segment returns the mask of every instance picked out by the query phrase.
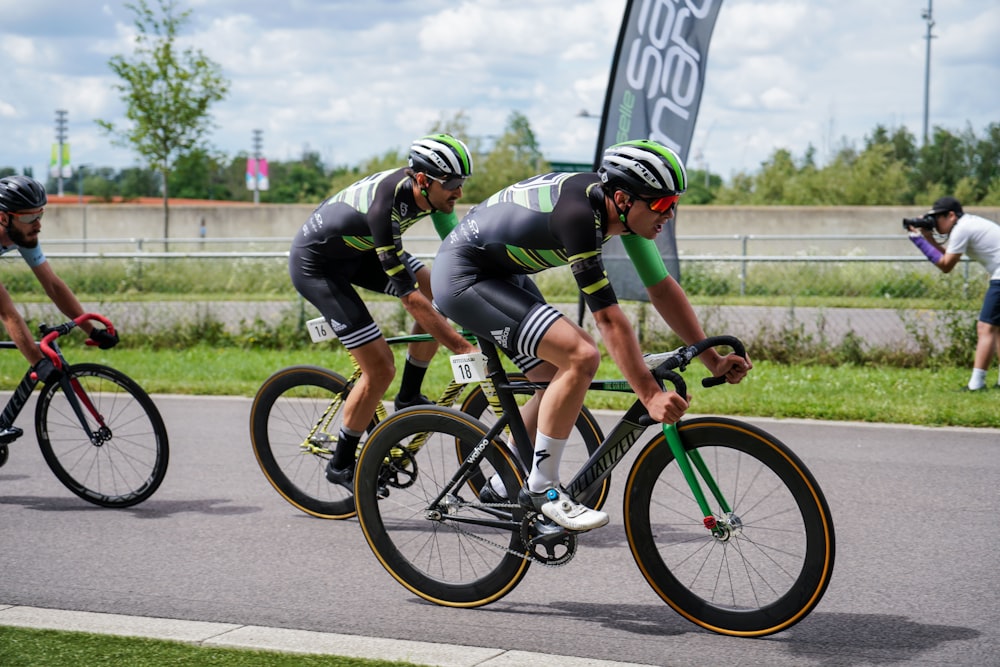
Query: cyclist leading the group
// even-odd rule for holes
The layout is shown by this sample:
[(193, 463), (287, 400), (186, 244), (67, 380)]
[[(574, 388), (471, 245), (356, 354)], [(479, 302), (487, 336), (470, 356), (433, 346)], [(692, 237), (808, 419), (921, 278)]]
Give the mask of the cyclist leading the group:
[[(686, 174), (680, 159), (669, 149), (649, 140), (620, 143), (605, 150), (598, 173), (548, 173), (511, 185), (473, 208), (443, 243), (435, 259), (432, 283), (436, 306), (449, 318), (481, 336), (494, 340), (533, 381), (551, 381), (539, 401), (533, 462), (517, 501), (570, 530), (589, 530), (607, 524), (608, 515), (575, 502), (559, 484), (559, 466), (564, 446), (600, 363), (600, 352), (592, 336), (547, 303), (529, 275), (556, 266), (569, 265), (611, 357), (655, 421), (670, 423), (679, 420), (688, 408), (687, 397), (662, 390), (646, 367), (634, 329), (620, 307), (602, 261), (602, 245), (612, 236), (619, 235), (659, 315), (688, 345), (707, 337), (682, 288), (668, 273), (653, 239), (674, 215), (678, 199), (687, 187)], [(711, 349), (700, 357), (712, 374), (739, 383), (753, 365), (735, 354), (723, 356)], [(480, 495), (486, 503), (500, 500), (504, 491), (488, 483)]]
[(361, 377), (346, 399), (337, 446), (325, 472), (330, 482), (352, 489), (356, 447), (396, 373), (392, 352), (355, 287), (395, 295), (415, 321), (413, 333), (429, 333), (437, 340), (410, 345), (395, 408), (431, 402), (419, 393), (427, 367), (440, 342), (457, 355), (476, 351), (432, 306), (429, 273), (425, 265), (403, 249), (401, 236), (420, 219), (431, 214), (438, 236), (443, 237), (458, 223), (454, 209), (464, 183), (472, 172), (472, 160), (466, 144), (447, 134), (433, 134), (418, 139), (410, 146), (408, 166), (372, 174), (327, 199), (315, 209), (294, 239), (289, 256), (289, 271), (294, 288), (316, 307), (361, 368)]
[[(0, 256), (18, 250), (51, 301), (66, 317), (75, 318), (85, 313), (84, 309), (73, 292), (51, 267), (39, 244), (41, 222), (48, 199), (43, 185), (28, 176), (14, 175), (0, 179)], [(49, 359), (43, 355), (23, 318), (5, 287), (0, 283), (0, 318), (11, 339), (25, 358), (32, 366), (38, 379), (48, 384), (58, 378), (60, 373)], [(87, 321), (80, 325), (94, 343), (104, 350), (118, 344), (118, 336)]]

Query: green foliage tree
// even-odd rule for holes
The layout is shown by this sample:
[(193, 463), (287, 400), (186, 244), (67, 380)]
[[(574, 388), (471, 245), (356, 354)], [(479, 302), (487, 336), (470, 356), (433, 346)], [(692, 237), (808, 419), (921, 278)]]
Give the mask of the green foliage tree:
[(270, 203), (318, 203), (331, 194), (331, 183), (318, 153), (310, 151), (305, 153), (300, 161), (292, 162), (274, 162), (269, 165), (271, 189), (261, 193), (261, 200)]
[(879, 124), (866, 140), (861, 152), (846, 144), (826, 166), (815, 166), (814, 151), (811, 146), (799, 165), (787, 149), (777, 149), (755, 174), (738, 173), (729, 185), (723, 185), (712, 193), (716, 204), (795, 205), (927, 205), (947, 193), (956, 196), (966, 205), (985, 204), (995, 201), (1000, 182), (1000, 124), (990, 124), (981, 138), (970, 128), (957, 134), (943, 128), (935, 128), (932, 140), (919, 149), (911, 132), (902, 127), (892, 131)]
[(506, 186), (534, 175), (547, 171), (550, 167), (543, 157), (536, 138), (527, 117), (514, 110), (508, 118), (505, 130), (495, 141), (491, 150), (476, 162), (474, 175), (469, 180), (464, 191), (464, 199), (468, 202), (477, 202), (485, 199)]
[(406, 164), (406, 154), (396, 149), (386, 151), (382, 155), (371, 158), (354, 169), (339, 169), (335, 171), (330, 179), (329, 193), (334, 194), (347, 187), (356, 181), (370, 174), (382, 171), (399, 168)]
[(225, 182), (226, 156), (214, 154), (205, 148), (200, 147), (178, 157), (169, 177), (169, 192), (175, 198), (229, 200), (233, 198), (233, 193)]
[(138, 167), (131, 167), (121, 171), (118, 178), (118, 190), (122, 198), (126, 200), (135, 199), (141, 197), (149, 197), (156, 196), (160, 191), (159, 182), (160, 174), (150, 169)]
[(120, 55), (113, 56), (109, 62), (110, 69), (123, 81), (115, 86), (126, 105), (126, 114), (129, 124), (121, 127), (110, 121), (98, 119), (97, 124), (108, 134), (113, 135), (115, 144), (134, 148), (144, 162), (161, 173), (164, 214), (164, 239), (169, 235), (169, 193), (170, 173), (180, 157), (203, 145), (210, 126), (209, 110), (212, 104), (224, 98), (229, 86), (218, 65), (206, 57), (200, 50), (190, 49), (178, 50), (176, 43), (179, 31), (189, 19), (190, 10), (180, 11), (176, 0), (157, 0), (157, 11), (151, 8), (147, 0), (139, 0), (134, 4), (125, 5), (135, 14), (135, 52), (132, 60)]

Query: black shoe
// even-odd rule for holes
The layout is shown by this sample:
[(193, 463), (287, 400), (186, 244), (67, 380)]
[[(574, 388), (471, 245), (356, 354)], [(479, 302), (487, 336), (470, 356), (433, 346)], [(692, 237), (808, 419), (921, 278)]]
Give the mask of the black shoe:
[(14, 441), (23, 435), (23, 430), (16, 426), (10, 426), (4, 429), (0, 429), (0, 444), (5, 445)]
[(494, 489), (491, 483), (488, 481), (479, 491), (479, 502), (487, 504), (506, 504), (510, 502), (508, 498), (497, 493)]
[(967, 386), (961, 388), (959, 392), (969, 392), (971, 393), (976, 392), (985, 391), (989, 388), (985, 385), (976, 389), (972, 389)]
[(334, 484), (340, 485), (348, 490), (353, 494), (354, 490), (353, 483), (353, 467), (349, 467), (344, 469), (335, 468), (332, 459), (328, 462), (326, 469), (325, 474), (328, 481)]
[(394, 400), (394, 408), (396, 412), (405, 408), (422, 405), (433, 405), (436, 403), (423, 394), (418, 394), (417, 396), (409, 401), (401, 401), (398, 396)]

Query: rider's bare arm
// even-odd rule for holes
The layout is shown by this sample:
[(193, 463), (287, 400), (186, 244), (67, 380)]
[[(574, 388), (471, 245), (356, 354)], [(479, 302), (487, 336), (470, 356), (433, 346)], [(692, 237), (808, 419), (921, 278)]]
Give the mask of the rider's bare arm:
[(475, 352), (477, 348), (470, 344), (462, 335), (458, 333), (444, 317), (436, 311), (430, 301), (417, 289), (400, 298), (403, 305), (413, 318), (419, 323), (421, 327), (455, 354), (463, 354)]

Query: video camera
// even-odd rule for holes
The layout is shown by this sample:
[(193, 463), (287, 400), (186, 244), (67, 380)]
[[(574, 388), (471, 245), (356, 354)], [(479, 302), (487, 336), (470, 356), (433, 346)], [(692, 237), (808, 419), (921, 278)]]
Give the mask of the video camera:
[(902, 223), (903, 228), (907, 229), (911, 227), (921, 229), (935, 230), (935, 225), (936, 223), (935, 216), (931, 214), (927, 214), (917, 218), (903, 218)]

